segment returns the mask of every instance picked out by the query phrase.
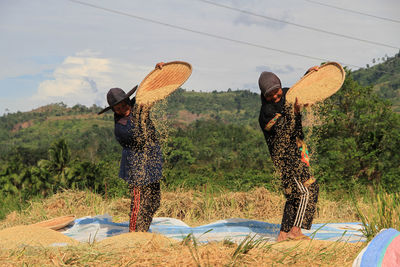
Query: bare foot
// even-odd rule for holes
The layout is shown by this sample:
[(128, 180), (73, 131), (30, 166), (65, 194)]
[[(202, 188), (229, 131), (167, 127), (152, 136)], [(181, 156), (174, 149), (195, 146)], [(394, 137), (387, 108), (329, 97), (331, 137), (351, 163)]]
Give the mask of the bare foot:
[(280, 231), (280, 232), (277, 238), (277, 242), (280, 242), (286, 240), (287, 238), (288, 233), (283, 231)]
[(301, 228), (295, 226), (291, 228), (291, 229), (287, 234), (287, 238), (290, 239), (298, 240), (303, 239), (310, 239), (310, 238), (302, 233)]

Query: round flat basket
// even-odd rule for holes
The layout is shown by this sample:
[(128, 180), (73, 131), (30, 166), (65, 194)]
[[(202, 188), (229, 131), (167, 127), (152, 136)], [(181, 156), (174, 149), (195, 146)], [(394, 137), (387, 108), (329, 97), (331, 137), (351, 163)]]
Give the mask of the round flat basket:
[(32, 225), (51, 229), (54, 230), (58, 230), (63, 228), (70, 224), (74, 221), (76, 217), (73, 215), (69, 215), (71, 216), (65, 216), (59, 217), (44, 221), (34, 224)]
[(338, 91), (341, 87), (344, 81), (345, 77), (345, 71), (339, 63), (333, 62), (328, 62), (320, 67), (317, 71), (311, 71), (306, 75), (302, 77), (299, 81), (290, 88), (286, 96), (286, 100), (290, 103), (295, 103), (296, 96), (299, 104), (313, 104), (324, 100), (332, 95)]
[(188, 79), (192, 72), (192, 68), (190, 64), (185, 62), (177, 61), (165, 63), (161, 69), (157, 68), (148, 74), (143, 80), (139, 86), (136, 95), (136, 101), (138, 104), (145, 105), (150, 104), (165, 98), (177, 89)]

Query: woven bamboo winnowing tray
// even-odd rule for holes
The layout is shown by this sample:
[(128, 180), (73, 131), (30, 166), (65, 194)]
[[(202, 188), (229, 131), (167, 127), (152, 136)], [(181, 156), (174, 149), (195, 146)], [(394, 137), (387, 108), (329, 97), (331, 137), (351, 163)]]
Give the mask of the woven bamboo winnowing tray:
[(185, 62), (177, 61), (165, 63), (161, 69), (157, 68), (152, 71), (144, 78), (139, 87), (136, 94), (136, 102), (142, 105), (146, 105), (163, 99), (169, 95), (178, 88), (188, 79), (192, 72), (192, 68), (190, 64)]
[(58, 230), (63, 228), (70, 224), (74, 221), (76, 217), (73, 215), (69, 215), (71, 216), (65, 216), (59, 217), (44, 221), (33, 224), (33, 225), (51, 229), (54, 230)]
[(345, 71), (339, 63), (333, 62), (329, 62), (319, 67), (318, 71), (310, 71), (307, 75), (303, 76), (300, 80), (289, 89), (286, 96), (286, 100), (290, 103), (294, 103), (297, 96), (298, 104), (313, 104), (324, 100), (332, 95), (338, 91), (341, 87), (344, 81), (345, 77)]

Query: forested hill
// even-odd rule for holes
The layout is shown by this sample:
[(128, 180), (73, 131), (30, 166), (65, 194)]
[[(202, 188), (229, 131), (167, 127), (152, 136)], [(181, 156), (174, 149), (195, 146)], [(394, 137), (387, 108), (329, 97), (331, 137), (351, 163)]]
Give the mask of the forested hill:
[(220, 120), (225, 123), (244, 124), (249, 124), (254, 125), (258, 118), (258, 114), (261, 102), (259, 94), (251, 92), (247, 90), (220, 92), (214, 91), (210, 93), (195, 92), (191, 90), (191, 92), (180, 89), (170, 96), (167, 101), (168, 103), (166, 107), (167, 113), (174, 117), (175, 121), (191, 122), (194, 117), (209, 118)]
[(393, 106), (393, 110), (400, 113), (400, 52), (392, 57), (383, 57), (379, 59), (373, 59), (373, 63), (382, 62), (377, 64), (370, 67), (369, 65), (365, 68), (353, 72), (354, 79), (362, 85), (367, 86), (372, 86), (376, 91), (380, 97), (384, 98), (392, 102)]
[[(85, 155), (93, 153), (92, 160), (99, 151), (105, 153), (111, 150), (119, 150), (118, 144), (114, 141), (112, 112), (108, 112), (101, 115), (96, 115), (102, 108), (94, 105), (90, 107), (79, 105), (69, 107), (61, 103), (44, 106), (29, 112), (20, 112), (7, 114), (0, 117), (0, 143), (1, 147), (0, 158), (16, 147), (27, 149), (24, 153), (31, 149), (35, 151), (35, 155), (30, 158), (34, 161), (46, 155), (50, 144), (56, 140), (62, 138), (66, 139), (74, 151), (85, 151)], [(210, 93), (192, 92), (179, 89), (164, 101), (154, 107), (155, 115), (167, 116), (172, 128), (184, 127), (198, 120), (212, 120), (222, 124), (249, 125), (253, 128), (257, 127), (260, 102), (260, 95), (249, 91), (237, 91), (219, 92), (215, 91)]]
[[(201, 92), (187, 91), (183, 89), (179, 89), (162, 102), (156, 110), (165, 109), (165, 114), (177, 124), (186, 124), (199, 119), (214, 119), (232, 123), (245, 124), (252, 124), (257, 117), (260, 106), (260, 95), (246, 90), (220, 92), (214, 91), (209, 93)], [(21, 112), (6, 114), (0, 117), (0, 126), (3, 134), (10, 131), (15, 132), (21, 129), (27, 128), (40, 123), (51, 120), (87, 119), (100, 120), (110, 117), (112, 112), (105, 113), (104, 115), (96, 116), (96, 113), (103, 109), (95, 105), (88, 107), (79, 104), (72, 107), (68, 107), (62, 103), (55, 103), (38, 108), (29, 112)]]

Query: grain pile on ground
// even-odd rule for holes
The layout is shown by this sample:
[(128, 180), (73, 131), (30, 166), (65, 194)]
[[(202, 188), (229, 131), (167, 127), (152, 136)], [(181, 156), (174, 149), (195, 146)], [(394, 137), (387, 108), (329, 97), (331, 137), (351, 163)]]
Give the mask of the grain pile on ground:
[(286, 241), (273, 244), (269, 246), (267, 245), (262, 248), (249, 251), (246, 264), (258, 266), (339, 266), (351, 266), (354, 259), (359, 252), (364, 247), (364, 243), (350, 243), (313, 240), (311, 241)]
[(177, 243), (178, 241), (171, 239), (159, 234), (155, 234), (146, 232), (129, 232), (131, 233), (126, 233), (110, 237), (103, 240), (98, 243), (98, 247), (119, 248), (130, 248), (138, 246), (146, 245), (150, 245), (156, 248), (164, 248), (172, 245)]
[(351, 266), (353, 261), (365, 244), (361, 243), (353, 244), (338, 242), (314, 241), (295, 241), (276, 243), (261, 243), (257, 245), (249, 243), (248, 246), (240, 246), (228, 242), (212, 243), (205, 245), (195, 244), (191, 242), (174, 244), (164, 247), (155, 245), (149, 241), (129, 247), (117, 246), (101, 246), (101, 244), (72, 246), (57, 248), (29, 248), (10, 250), (0, 250), (0, 265), (15, 266), (61, 266), (65, 265), (84, 266)]
[(80, 243), (56, 231), (38, 226), (28, 225), (21, 225), (13, 227), (4, 229), (0, 231), (0, 248), (14, 248), (26, 246), (49, 246), (53, 244), (62, 244), (75, 245)]

